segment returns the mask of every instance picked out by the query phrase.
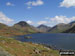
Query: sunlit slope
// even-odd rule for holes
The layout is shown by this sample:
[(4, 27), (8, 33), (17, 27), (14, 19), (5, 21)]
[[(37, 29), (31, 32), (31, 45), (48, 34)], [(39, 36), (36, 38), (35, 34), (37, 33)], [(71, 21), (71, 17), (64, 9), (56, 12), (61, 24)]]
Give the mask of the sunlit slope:
[[(0, 37), (0, 47), (1, 47), (7, 52), (14, 56), (41, 56), (39, 55), (44, 56), (59, 56), (58, 53), (58, 51), (54, 50), (48, 48), (43, 46), (43, 45), (34, 44), (30, 43), (25, 43), (27, 42), (24, 43), (13, 39), (9, 38)], [(1, 49), (0, 48), (0, 50), (1, 50)]]
[(11, 27), (4, 24), (0, 23), (0, 35), (3, 36), (10, 36), (23, 35), (27, 34), (36, 33), (37, 31), (37, 30), (33, 28), (28, 24), (25, 22), (22, 21), (18, 23), (13, 26), (11, 26)]

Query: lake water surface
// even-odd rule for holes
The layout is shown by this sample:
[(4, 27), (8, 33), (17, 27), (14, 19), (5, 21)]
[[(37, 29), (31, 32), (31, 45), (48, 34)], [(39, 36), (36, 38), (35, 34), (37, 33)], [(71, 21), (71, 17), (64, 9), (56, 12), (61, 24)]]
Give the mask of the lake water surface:
[[(35, 34), (31, 34), (20, 36), (16, 39), (21, 41), (25, 42), (23, 41), (29, 42), (38, 43), (45, 44), (49, 45), (54, 46), (59, 49), (71, 50), (75, 50), (75, 34), (68, 34), (64, 33), (66, 34), (58, 33), (60, 34), (56, 34), (42, 33), (39, 33)], [(25, 39), (24, 36), (32, 36), (32, 39)]]

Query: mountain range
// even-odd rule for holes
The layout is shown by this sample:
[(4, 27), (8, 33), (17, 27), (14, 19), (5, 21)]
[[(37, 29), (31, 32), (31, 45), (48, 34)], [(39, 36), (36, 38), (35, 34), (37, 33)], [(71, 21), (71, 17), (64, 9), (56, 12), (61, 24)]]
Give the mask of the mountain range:
[(23, 21), (21, 21), (17, 23), (12, 26), (11, 27), (2, 23), (0, 23), (0, 35), (3, 36), (12, 36), (21, 35), (35, 33), (75, 33), (75, 21), (72, 22), (68, 24), (61, 23), (54, 26), (55, 27), (50, 27), (45, 25), (41, 25), (37, 27), (35, 27), (31, 25), (30, 26), (27, 22)]
[(75, 21), (72, 22), (68, 23), (69, 24), (61, 23), (56, 25), (52, 27), (49, 27), (45, 25), (41, 25), (36, 28), (40, 28), (38, 29), (40, 30), (47, 33), (75, 33)]
[(2, 23), (0, 23), (0, 36), (14, 36), (21, 35), (34, 33), (39, 32), (37, 30), (32, 27), (27, 23), (23, 21), (19, 21), (21, 22), (15, 24), (12, 26), (11, 27), (6, 25)]
[(75, 33), (75, 28), (74, 30), (75, 26), (75, 21), (74, 21), (72, 22), (71, 22), (67, 24), (61, 23), (55, 26), (48, 30), (48, 32), (53, 33)]

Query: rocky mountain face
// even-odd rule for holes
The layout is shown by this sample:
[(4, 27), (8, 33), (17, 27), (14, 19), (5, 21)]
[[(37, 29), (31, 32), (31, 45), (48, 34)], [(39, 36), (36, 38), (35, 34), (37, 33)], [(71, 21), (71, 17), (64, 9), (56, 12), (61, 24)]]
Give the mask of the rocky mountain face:
[(71, 26), (71, 28), (66, 30), (67, 31), (62, 32), (65, 33), (75, 33), (75, 21), (72, 22), (68, 24), (72, 25)]
[(71, 27), (75, 26), (75, 21), (68, 23), (72, 26)]
[(41, 25), (37, 27), (41, 32), (46, 32), (50, 29), (52, 28), (45, 25)]
[(23, 32), (29, 33), (33, 33), (38, 32), (36, 30), (31, 27), (32, 26), (27, 23), (23, 21), (19, 21), (21, 22), (14, 24), (13, 28), (14, 28)]
[(60, 23), (62, 24), (59, 24), (55, 26), (48, 30), (48, 32), (53, 33), (60, 33), (70, 28), (71, 25), (70, 24), (66, 24)]
[(17, 25), (16, 26), (19, 25), (17, 26), (24, 27), (30, 27), (30, 25), (24, 21), (21, 21), (17, 23), (13, 26)]
[(75, 26), (73, 26), (73, 27), (63, 32), (64, 33), (75, 33)]

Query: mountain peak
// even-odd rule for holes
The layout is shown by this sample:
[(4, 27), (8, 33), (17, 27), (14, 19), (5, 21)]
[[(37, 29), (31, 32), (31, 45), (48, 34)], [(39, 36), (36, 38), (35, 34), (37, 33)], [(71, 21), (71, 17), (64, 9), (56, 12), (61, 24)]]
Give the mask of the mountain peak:
[(43, 25), (38, 26), (37, 28), (42, 32), (46, 32), (52, 27), (49, 27), (45, 25), (41, 24)]
[(28, 26), (30, 25), (28, 23), (24, 21), (21, 21), (18, 23), (17, 24), (23, 27)]

